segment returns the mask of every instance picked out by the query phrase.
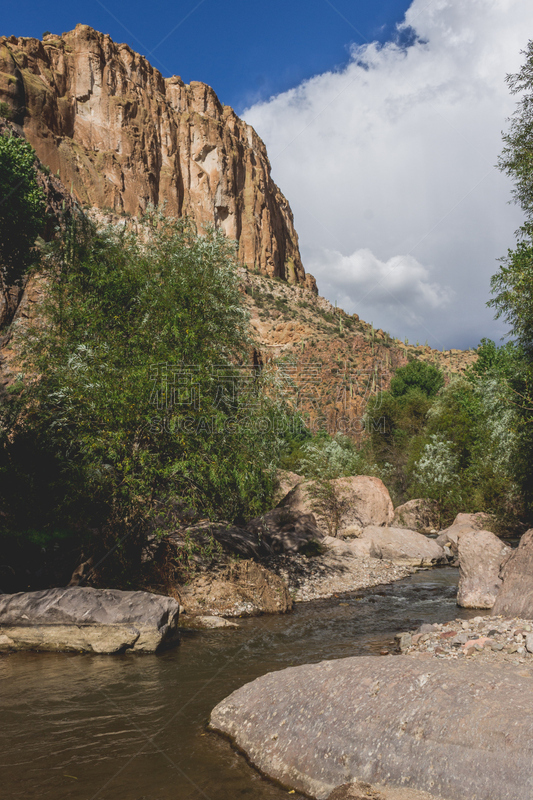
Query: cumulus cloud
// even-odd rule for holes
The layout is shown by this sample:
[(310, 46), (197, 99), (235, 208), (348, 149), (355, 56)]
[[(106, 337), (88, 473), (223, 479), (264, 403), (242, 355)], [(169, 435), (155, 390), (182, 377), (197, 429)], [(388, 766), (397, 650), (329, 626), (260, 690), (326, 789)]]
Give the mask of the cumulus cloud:
[(521, 222), (520, 210), (507, 204), (512, 186), (494, 167), (501, 149), (501, 132), (515, 105), (505, 83), (505, 74), (519, 70), (529, 35), (533, 37), (533, 4), (527, 0), (413, 0), (394, 44), (353, 47), (350, 63), (342, 70), (318, 75), (295, 88), (247, 110), (244, 115), (266, 142), (275, 178), (293, 207), (305, 265), (317, 278), (321, 293), (395, 335), (427, 340), (436, 347), (475, 346), (483, 335), (497, 338), (503, 333), (487, 308), (490, 276), (498, 269), (497, 260), (514, 242), (514, 232)]
[(394, 256), (387, 261), (379, 260), (370, 249), (361, 249), (348, 256), (343, 256), (340, 252), (325, 250), (315, 255), (316, 261), (310, 260), (309, 269), (323, 270), (321, 285), (327, 295), (335, 297), (341, 306), (352, 312), (356, 308), (367, 313), (367, 321), (374, 322), (374, 315), (395, 321), (395, 329), (405, 321), (412, 328), (424, 328), (424, 317), (427, 312), (447, 307), (454, 296), (453, 290), (432, 280), (430, 270), (409, 255)]

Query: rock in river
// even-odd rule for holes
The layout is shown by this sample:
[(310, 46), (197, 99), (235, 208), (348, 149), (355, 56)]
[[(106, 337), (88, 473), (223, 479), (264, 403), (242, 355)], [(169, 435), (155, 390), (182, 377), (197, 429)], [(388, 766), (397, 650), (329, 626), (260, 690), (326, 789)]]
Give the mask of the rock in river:
[(118, 653), (129, 651), (151, 653), (178, 640), (179, 604), (171, 598), (140, 591), (101, 590), (88, 587), (69, 587), (0, 596), (0, 650), (78, 651), (100, 653)]
[(530, 529), (522, 536), (518, 548), (511, 553), (507, 561), (503, 564), (500, 576), (503, 581), (493, 609), (493, 614), (508, 617), (519, 616), (526, 619), (533, 619), (533, 529)]
[(462, 607), (468, 608), (489, 609), (493, 607), (502, 583), (500, 576), (500, 568), (511, 552), (510, 548), (492, 532), (481, 530), (472, 530), (460, 536), (457, 547), (460, 571), (457, 599), (457, 604)]
[(505, 664), (506, 668), (431, 659), (423, 662), (408, 656), (391, 656), (380, 659), (373, 657), (353, 657), (290, 668), (265, 675), (235, 691), (212, 711), (210, 727), (231, 737), (258, 769), (285, 785), (323, 800), (338, 786), (353, 781), (425, 791), (448, 800), (533, 800), (533, 677), (530, 671)]
[(364, 529), (359, 539), (360, 542), (370, 543), (370, 555), (376, 558), (392, 561), (396, 563), (410, 564), (414, 566), (428, 566), (445, 560), (444, 550), (435, 541), (415, 531), (401, 528), (369, 526)]

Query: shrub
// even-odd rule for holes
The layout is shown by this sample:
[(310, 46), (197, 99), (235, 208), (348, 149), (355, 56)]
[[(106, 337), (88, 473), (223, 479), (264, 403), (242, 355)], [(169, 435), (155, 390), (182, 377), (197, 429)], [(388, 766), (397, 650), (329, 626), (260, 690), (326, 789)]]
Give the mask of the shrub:
[(41, 375), (39, 381), (28, 380), (18, 400), (3, 408), (3, 499), (19, 529), (68, 527), (72, 530), (97, 530), (98, 545), (108, 547), (135, 531), (116, 553), (124, 552), (125, 569), (139, 562), (143, 538), (150, 529), (150, 513), (164, 514), (170, 527), (182, 514), (241, 521), (264, 512), (271, 494), (273, 470), (282, 438), (275, 423), (285, 414), (283, 402), (264, 390), (261, 376), (245, 368), (249, 350), (248, 318), (242, 306), (232, 244), (212, 229), (200, 237), (189, 222), (166, 220), (155, 212), (144, 221), (151, 234), (145, 245), (132, 234), (111, 230), (98, 234), (90, 226), (77, 223), (59, 245), (47, 268), (47, 294), (42, 321), (26, 337), (26, 375)]
[(4, 294), (9, 286), (20, 281), (24, 273), (34, 260), (34, 246), (36, 238), (42, 228), (44, 216), (44, 196), (37, 184), (34, 165), (35, 152), (27, 141), (18, 137), (7, 135), (0, 135), (0, 213), (0, 267)]

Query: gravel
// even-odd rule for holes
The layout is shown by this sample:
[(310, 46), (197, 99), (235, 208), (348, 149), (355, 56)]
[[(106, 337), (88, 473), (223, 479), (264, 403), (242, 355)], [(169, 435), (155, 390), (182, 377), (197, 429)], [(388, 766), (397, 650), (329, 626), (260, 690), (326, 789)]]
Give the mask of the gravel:
[(526, 664), (533, 668), (533, 621), (518, 618), (508, 619), (498, 616), (479, 616), (468, 620), (460, 619), (441, 624), (425, 624), (415, 631), (397, 634), (398, 648), (401, 653), (420, 658), (430, 658), (475, 660), (480, 662)]
[(354, 558), (327, 553), (327, 554), (310, 558), (299, 555), (279, 555), (263, 561), (264, 566), (276, 573), (286, 581), (294, 600), (298, 602), (328, 598), (336, 594), (354, 591), (378, 585), (392, 583), (417, 572), (419, 568), (368, 557)]

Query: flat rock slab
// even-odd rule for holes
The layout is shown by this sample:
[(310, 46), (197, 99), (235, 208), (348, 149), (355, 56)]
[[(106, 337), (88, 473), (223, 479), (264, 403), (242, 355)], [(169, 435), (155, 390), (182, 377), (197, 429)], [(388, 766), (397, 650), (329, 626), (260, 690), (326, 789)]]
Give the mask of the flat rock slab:
[(370, 547), (370, 556), (399, 563), (405, 563), (414, 566), (429, 566), (446, 560), (443, 548), (432, 539), (416, 531), (402, 528), (367, 526), (362, 533), (358, 541), (367, 543)]
[(0, 650), (76, 651), (102, 653), (117, 653), (129, 650), (139, 652), (155, 652), (161, 647), (178, 641), (179, 604), (172, 598), (139, 591), (101, 590), (88, 587), (69, 587), (0, 596)]
[(355, 657), (292, 668), (266, 675), (234, 692), (212, 711), (210, 727), (231, 737), (259, 769), (282, 784), (323, 800), (338, 786), (356, 780), (374, 785), (424, 791), (447, 800), (533, 800), (533, 676), (531, 671), (508, 666), (502, 668), (434, 660), (423, 663), (409, 656), (391, 656), (387, 658)]

